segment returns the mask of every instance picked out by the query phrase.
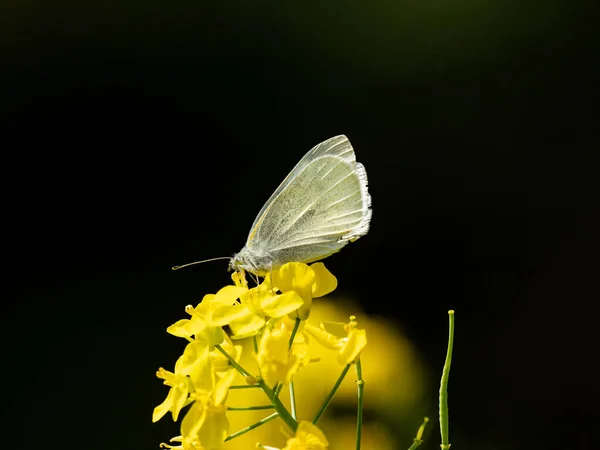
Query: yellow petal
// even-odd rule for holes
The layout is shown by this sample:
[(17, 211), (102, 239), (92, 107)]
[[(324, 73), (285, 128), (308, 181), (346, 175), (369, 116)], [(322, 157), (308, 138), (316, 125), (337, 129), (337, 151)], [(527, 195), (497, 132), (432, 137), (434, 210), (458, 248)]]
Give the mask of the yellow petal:
[(290, 291), (279, 295), (265, 295), (261, 302), (261, 310), (268, 316), (277, 318), (285, 316), (300, 308), (304, 303), (302, 298), (296, 291)]
[(332, 350), (338, 350), (341, 345), (340, 341), (338, 337), (322, 329), (309, 324), (305, 324), (304, 331), (314, 337), (317, 342), (318, 342), (326, 348)]
[(202, 332), (195, 335), (196, 340), (200, 341), (205, 345), (213, 349), (215, 345), (222, 343), (225, 335), (222, 328), (219, 326), (208, 326), (202, 330)]
[(208, 346), (200, 341), (193, 341), (186, 346), (182, 355), (178, 359), (175, 365), (175, 373), (183, 375), (189, 375), (193, 371), (195, 366), (200, 362), (200, 357), (206, 350)]
[(307, 264), (293, 262), (285, 264), (280, 268), (271, 272), (271, 278), (273, 286), (277, 288), (282, 292), (295, 291), (301, 296), (305, 303), (312, 299), (312, 287), (315, 280), (315, 273)]
[(345, 365), (354, 362), (366, 345), (367, 344), (366, 331), (362, 330), (355, 329), (350, 332), (347, 342), (344, 345), (340, 351), (338, 355), (338, 363)]
[(212, 392), (215, 386), (215, 373), (212, 360), (207, 346), (200, 352), (198, 352), (197, 361), (194, 365), (190, 377), (193, 383), (195, 391)]
[(173, 421), (177, 421), (179, 413), (184, 406), (188, 397), (189, 392), (187, 388), (186, 383), (182, 381), (180, 385), (172, 389), (173, 395), (173, 404), (171, 409)]
[(182, 338), (188, 337), (192, 334), (188, 331), (187, 327), (190, 321), (189, 319), (182, 319), (167, 328), (167, 332), (177, 337), (184, 337)]
[(236, 340), (252, 336), (256, 334), (261, 330), (265, 323), (265, 319), (264, 318), (254, 314), (249, 314), (241, 319), (233, 321), (229, 324), (231, 330), (233, 334), (230, 339)]
[(199, 440), (206, 449), (217, 449), (221, 448), (229, 431), (229, 422), (225, 415), (227, 410), (226, 406), (222, 405), (217, 406), (213, 406), (208, 409), (204, 422), (198, 433)]
[(218, 291), (213, 301), (219, 303), (226, 305), (233, 305), (240, 296), (245, 293), (249, 289), (237, 286), (228, 285)]
[(197, 400), (191, 406), (181, 423), (181, 430), (184, 442), (185, 440), (192, 441), (198, 438), (198, 432), (204, 423), (207, 413), (206, 402)]
[(211, 324), (214, 326), (224, 326), (228, 325), (232, 321), (241, 319), (246, 315), (250, 314), (250, 310), (249, 305), (245, 304), (238, 304), (231, 306), (219, 306), (213, 311)]
[(337, 288), (337, 279), (332, 273), (328, 271), (323, 263), (320, 262), (313, 264), (309, 267), (315, 272), (315, 278), (314, 282), (312, 286), (312, 296), (315, 298), (321, 297), (333, 291)]
[(215, 390), (213, 394), (214, 403), (218, 405), (223, 403), (226, 399), (228, 394), (229, 388), (233, 382), (235, 377), (237, 373), (232, 367), (227, 373), (220, 378), (216, 385)]
[(174, 394), (171, 388), (165, 400), (158, 406), (154, 408), (152, 419), (153, 422), (157, 422), (159, 420), (170, 410), (173, 403)]

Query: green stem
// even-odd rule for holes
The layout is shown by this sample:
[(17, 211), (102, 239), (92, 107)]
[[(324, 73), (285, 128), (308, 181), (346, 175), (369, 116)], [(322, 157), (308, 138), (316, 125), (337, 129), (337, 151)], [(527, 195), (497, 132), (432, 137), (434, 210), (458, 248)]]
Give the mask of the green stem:
[(289, 350), (291, 350), (292, 345), (298, 330), (301, 323), (301, 319), (298, 317), (296, 317), (294, 325), (289, 342)]
[(279, 398), (276, 396), (274, 391), (267, 386), (264, 380), (260, 379), (259, 383), (262, 389), (272, 403), (275, 409), (281, 418), (291, 430), (295, 433), (298, 426), (297, 422), (291, 415), (285, 407)]
[(252, 375), (237, 363), (234, 358), (230, 355), (218, 344), (214, 347), (223, 354), (228, 360), (230, 365), (236, 369), (239, 373), (246, 377), (252, 377)]
[(275, 407), (272, 405), (261, 405), (259, 406), (239, 407), (227, 407), (228, 411), (243, 411), (262, 410), (272, 409)]
[(259, 388), (261, 387), (257, 384), (254, 384), (250, 385), (233, 385), (229, 387), (230, 390), (237, 389), (248, 389), (255, 388)]
[(429, 419), (428, 417), (424, 417), (424, 421), (422, 424), (419, 428), (416, 436), (413, 443), (409, 449), (407, 450), (415, 450), (423, 443), (422, 436), (424, 432), (426, 424), (428, 423)]
[(293, 380), (290, 380), (289, 386), (290, 402), (291, 414), (294, 419), (297, 420), (296, 402), (295, 397), (295, 391), (294, 384)]
[(347, 373), (351, 365), (352, 364), (347, 364), (342, 371), (338, 379), (317, 413), (313, 420), (313, 424), (317, 424), (317, 423), (325, 411), (332, 399), (334, 395)]
[(447, 352), (440, 385), (439, 396), (439, 415), (441, 439), (441, 450), (449, 450), (451, 445), (449, 442), (449, 429), (448, 406), (447, 389), (451, 364), (453, 347), (454, 333), (454, 310), (448, 311), (449, 319), (449, 332)]
[(242, 435), (268, 422), (278, 417), (278, 413), (276, 412), (266, 417), (255, 423), (244, 428), (239, 431), (228, 436), (225, 440), (225, 442), (229, 441)]
[(274, 395), (278, 397), (283, 387), (283, 383), (277, 383), (274, 390)]
[[(268, 387), (263, 379), (258, 379), (258, 384), (268, 397), (277, 413), (291, 430), (295, 432), (297, 428), (298, 424), (275, 394), (273, 390)], [(219, 345), (214, 346), (228, 359), (230, 364), (241, 374), (246, 377), (252, 377), (252, 375), (242, 367)]]
[(360, 450), (361, 445), (362, 427), (363, 412), (364, 398), (364, 381), (362, 377), (362, 371), (361, 362), (358, 358), (355, 365), (355, 369), (357, 377), (358, 402), (357, 411), (357, 417), (356, 440), (356, 450)]

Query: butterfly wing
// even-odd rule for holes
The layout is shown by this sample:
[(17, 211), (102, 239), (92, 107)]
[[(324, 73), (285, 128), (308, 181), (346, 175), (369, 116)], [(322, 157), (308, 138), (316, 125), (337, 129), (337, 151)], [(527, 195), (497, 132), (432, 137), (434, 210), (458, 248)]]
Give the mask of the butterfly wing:
[(348, 243), (364, 235), (368, 232), (371, 215), (371, 201), (368, 193), (366, 172), (362, 164), (356, 162), (353, 149), (347, 138), (341, 135), (332, 138), (314, 147), (298, 163), (265, 204), (256, 219), (250, 232), (246, 246), (251, 250), (258, 250), (271, 256), (273, 268), (291, 261), (310, 262), (322, 259), (340, 250)]

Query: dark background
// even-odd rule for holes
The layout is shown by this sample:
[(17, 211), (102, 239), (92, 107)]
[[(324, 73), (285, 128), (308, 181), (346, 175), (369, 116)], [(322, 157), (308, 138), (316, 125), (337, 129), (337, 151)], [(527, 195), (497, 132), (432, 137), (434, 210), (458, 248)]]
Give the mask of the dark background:
[[(153, 374), (158, 365), (174, 360), (181, 348), (163, 329), (182, 316), (183, 306), (229, 282), (225, 261), (173, 273), (169, 266), (239, 251), (259, 208), (301, 156), (315, 144), (335, 134), (347, 134), (368, 171), (374, 212), (370, 234), (326, 261), (339, 280), (339, 291), (359, 298), (367, 313), (389, 315), (404, 330), (432, 371), (440, 370), (445, 352), (448, 308), (457, 310), (457, 330), (450, 390), (451, 426), (456, 448), (591, 448), (598, 443), (597, 323), (599, 286), (598, 127), (598, 35), (592, 22), (592, 2), (547, 1), (418, 1), (323, 5), (184, 2), (50, 2), (4, 1), (0, 18), (0, 126), (2, 214), (2, 425), (5, 444), (20, 448), (152, 448), (177, 431), (169, 422), (150, 424), (151, 410), (167, 393)], [(437, 429), (422, 448), (439, 448)], [(435, 384), (431, 385), (431, 417), (436, 417)]]

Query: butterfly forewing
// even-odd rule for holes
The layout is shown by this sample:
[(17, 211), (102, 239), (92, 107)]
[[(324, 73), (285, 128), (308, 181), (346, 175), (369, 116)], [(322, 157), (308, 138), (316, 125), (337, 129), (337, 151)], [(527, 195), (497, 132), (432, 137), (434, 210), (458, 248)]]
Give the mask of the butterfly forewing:
[(340, 250), (348, 241), (348, 237), (360, 226), (364, 219), (367, 200), (356, 169), (356, 163), (348, 162), (339, 156), (324, 154), (310, 161), (294, 177), (286, 179), (286, 183), (274, 198), (271, 198), (262, 216), (258, 218), (256, 228), (251, 235), (247, 245), (251, 248), (256, 241), (262, 250), (272, 255), (274, 267), (288, 261), (309, 262), (321, 259)]

